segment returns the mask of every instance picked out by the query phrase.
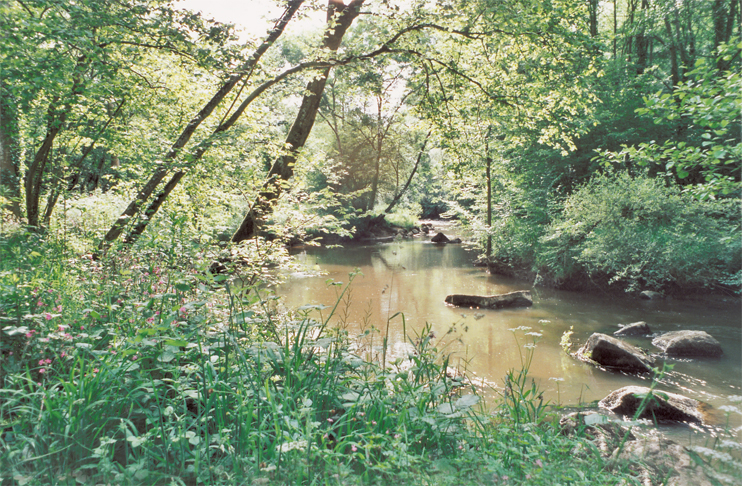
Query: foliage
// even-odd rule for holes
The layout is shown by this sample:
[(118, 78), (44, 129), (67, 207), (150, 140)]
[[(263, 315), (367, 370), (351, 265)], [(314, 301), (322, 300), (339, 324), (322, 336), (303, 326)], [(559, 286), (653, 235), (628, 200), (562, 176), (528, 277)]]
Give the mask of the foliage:
[[(660, 91), (645, 98), (646, 107), (636, 109), (638, 113), (651, 115), (657, 123), (675, 123), (675, 135), (662, 142), (643, 142), (635, 146), (626, 146), (619, 152), (602, 151), (601, 156), (607, 163), (628, 165), (657, 166), (659, 171), (675, 174), (680, 182), (699, 198), (706, 199), (721, 195), (739, 194), (740, 186), (739, 170), (742, 159), (742, 139), (739, 129), (742, 120), (741, 107), (742, 77), (738, 71), (717, 72), (716, 67), (703, 57), (696, 61), (694, 69), (688, 73), (688, 80), (675, 86), (671, 94)], [(742, 47), (742, 42), (738, 39), (729, 44), (720, 45), (717, 55), (720, 60), (730, 61), (739, 57)]]
[(586, 276), (599, 285), (613, 285), (628, 291), (648, 289), (686, 290), (692, 288), (740, 288), (740, 217), (736, 200), (699, 201), (675, 186), (665, 184), (662, 179), (653, 179), (643, 175), (633, 177), (625, 172), (609, 172), (594, 178), (564, 201), (564, 211), (549, 225), (539, 243), (538, 258), (539, 269), (561, 283)]

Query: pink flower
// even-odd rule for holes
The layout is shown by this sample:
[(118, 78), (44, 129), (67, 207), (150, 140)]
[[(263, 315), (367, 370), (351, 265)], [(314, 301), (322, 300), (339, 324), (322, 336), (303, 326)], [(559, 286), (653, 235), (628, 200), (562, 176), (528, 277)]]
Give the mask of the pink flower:
[(329, 418), (326, 420), (330, 423), (332, 423), (335, 421), (331, 418)]
[(354, 452), (358, 451), (357, 450), (357, 446), (355, 444), (351, 446), (351, 450)]
[(52, 315), (49, 313), (45, 313), (44, 316), (47, 321), (51, 320), (52, 319)]
[(61, 357), (65, 357), (66, 356), (66, 352), (63, 351), (61, 354)]
[(55, 309), (59, 312), (63, 311), (62, 310), (62, 305), (58, 305), (57, 309)]
[(539, 459), (538, 458), (535, 462), (535, 463), (539, 468), (543, 468), (543, 464), (541, 460)]
[(36, 305), (40, 307), (44, 306), (44, 303), (43, 302), (39, 300)]
[(42, 367), (39, 371), (39, 373), (43, 374), (44, 373), (47, 371), (43, 368)]
[(153, 323), (155, 319), (154, 316), (147, 319), (148, 324), (149, 323)]
[(86, 328), (84, 326), (80, 326), (80, 330), (84, 330)]
[(372, 425), (375, 425), (373, 426), (377, 425), (377, 422), (376, 421), (372, 421)]
[(25, 334), (27, 338), (32, 338), (33, 336), (36, 332), (35, 330), (31, 330)]
[(94, 368), (93, 370), (93, 374), (97, 374), (99, 371), (99, 369), (98, 368)]
[(48, 359), (44, 360), (47, 365), (52, 363), (52, 360), (51, 359)]
[(46, 360), (42, 359), (40, 360), (39, 360), (38, 364), (40, 365), (44, 365), (45, 361)]

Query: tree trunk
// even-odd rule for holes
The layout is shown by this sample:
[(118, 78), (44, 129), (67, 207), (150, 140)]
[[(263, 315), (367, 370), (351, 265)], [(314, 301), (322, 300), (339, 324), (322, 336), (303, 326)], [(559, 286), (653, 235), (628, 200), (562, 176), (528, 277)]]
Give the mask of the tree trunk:
[(99, 248), (103, 248), (105, 244), (118, 238), (129, 222), (139, 211), (141, 207), (151, 196), (170, 171), (169, 164), (176, 158), (180, 151), (187, 143), (197, 128), (213, 111), (240, 81), (249, 79), (259, 60), (280, 36), (288, 23), (305, 0), (290, 0), (283, 15), (262, 43), (240, 69), (224, 83), (212, 98), (186, 126), (165, 157), (162, 167), (155, 171), (101, 241)]
[(8, 201), (5, 207), (18, 219), (22, 219), (19, 173), (18, 167), (20, 158), (19, 137), (19, 131), (15, 107), (8, 93), (0, 86), (0, 192)]
[[(261, 220), (271, 213), (273, 204), (281, 194), (282, 184), (292, 176), (299, 150), (304, 146), (313, 126), (330, 69), (326, 68), (307, 85), (300, 109), (286, 139), (286, 145), (289, 149), (288, 153), (279, 157), (269, 172), (268, 178), (257, 198), (232, 238), (232, 242), (239, 242), (257, 235)], [(345, 33), (359, 13), (364, 0), (353, 0), (346, 6), (339, 0), (329, 0), (327, 11), (328, 26), (323, 41), (323, 47), (332, 52), (337, 51)]]
[[(735, 18), (739, 19), (740, 11), (739, 10), (740, 4), (739, 0), (728, 0), (728, 9), (727, 6), (727, 0), (715, 0), (712, 8), (712, 12), (714, 29), (714, 51), (723, 43), (729, 42), (734, 30), (734, 26), (738, 24), (739, 20), (735, 23)], [(735, 59), (725, 60), (719, 56), (717, 59), (717, 68), (721, 73), (730, 69)]]
[(433, 130), (430, 130), (427, 134), (424, 140), (417, 157), (415, 165), (403, 188), (399, 192), (390, 203), (385, 210), (384, 213), (390, 213), (393, 208), (399, 201), (401, 197), (407, 190), (418, 168), (425, 151), (426, 145)]
[[(650, 38), (645, 35), (646, 28), (645, 24), (646, 20), (646, 16), (642, 16), (638, 34), (636, 36), (635, 42), (637, 55), (636, 68), (636, 75), (643, 75), (647, 66)], [(642, 0), (641, 5), (642, 10), (645, 14), (649, 7), (648, 0)]]

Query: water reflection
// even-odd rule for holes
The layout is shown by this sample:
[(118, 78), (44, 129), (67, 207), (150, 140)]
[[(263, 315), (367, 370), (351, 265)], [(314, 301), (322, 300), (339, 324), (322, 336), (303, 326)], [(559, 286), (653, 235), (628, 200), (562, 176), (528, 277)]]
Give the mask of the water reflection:
[[(471, 265), (476, 253), (462, 245), (436, 245), (423, 240), (407, 241), (331, 249), (308, 248), (295, 255), (308, 269), (320, 270), (324, 275), (290, 279), (277, 290), (289, 307), (318, 303), (333, 304), (338, 287), (325, 284), (328, 279), (347, 282), (349, 272), (358, 267), (363, 275), (356, 278), (350, 290), (352, 302), (347, 319), (351, 329), (358, 329), (366, 320), (385, 333), (388, 318), (398, 312), (404, 312), (408, 334), (413, 334), (429, 322), (438, 336), (448, 336), (456, 363), (488, 381), (500, 383), (508, 369), (519, 368), (525, 337), (518, 333), (519, 346), (511, 329), (523, 326), (541, 334), (531, 370), (549, 400), (571, 405), (599, 400), (615, 389), (629, 385), (648, 385), (647, 378), (604, 371), (573, 359), (562, 350), (559, 343), (564, 332), (573, 328), (573, 342), (582, 344), (592, 332), (613, 333), (619, 326), (644, 319), (655, 333), (686, 329), (705, 330), (723, 344), (724, 356), (719, 359), (695, 360), (672, 360), (675, 365), (660, 388), (704, 401), (715, 407), (729, 405), (734, 396), (742, 396), (742, 332), (740, 308), (732, 305), (674, 301), (644, 301), (541, 289), (533, 290), (535, 304), (532, 308), (507, 310), (480, 310), (449, 307), (443, 303), (447, 294), (458, 293), (489, 295), (532, 288), (530, 282), (492, 275)], [(390, 356), (406, 354), (401, 320), (398, 316), (390, 321), (389, 335), (393, 344)], [(648, 338), (631, 338), (630, 343), (655, 352)], [(740, 414), (733, 414), (731, 423), (740, 425)]]

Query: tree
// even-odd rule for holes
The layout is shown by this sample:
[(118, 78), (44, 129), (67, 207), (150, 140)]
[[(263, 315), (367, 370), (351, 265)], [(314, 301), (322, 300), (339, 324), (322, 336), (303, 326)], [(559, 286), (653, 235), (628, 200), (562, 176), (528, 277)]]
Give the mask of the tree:
[[(137, 84), (148, 84), (148, 80), (137, 73), (138, 61), (152, 50), (173, 53), (183, 58), (213, 65), (226, 55), (218, 48), (229, 34), (229, 29), (205, 24), (199, 17), (173, 10), (166, 2), (160, 0), (113, 2), (60, 2), (52, 0), (30, 0), (5, 6), (0, 26), (4, 33), (0, 42), (0, 65), (4, 78), (4, 89), (8, 96), (6, 100), (16, 105), (13, 109), (27, 117), (38, 117), (30, 123), (34, 130), (28, 134), (36, 147), (25, 175), (26, 216), (30, 227), (39, 229), (42, 223), (40, 201), (49, 167), (53, 165), (58, 173), (57, 178), (63, 177), (72, 151), (59, 149), (59, 139), (65, 134), (82, 137), (74, 145), (85, 143), (90, 151), (95, 142), (78, 130), (87, 127), (87, 120), (111, 105), (118, 105)], [(200, 38), (199, 47), (193, 39), (194, 35)]]
[[(308, 83), (297, 115), (286, 139), (287, 153), (279, 157), (273, 165), (268, 175), (268, 180), (232, 238), (233, 243), (253, 237), (257, 234), (260, 220), (270, 213), (271, 204), (280, 196), (282, 183), (288, 180), (293, 174), (298, 152), (304, 145), (313, 127), (322, 96), (331, 68), (327, 67)], [(352, 0), (347, 6), (340, 0), (329, 0), (327, 10), (327, 26), (323, 39), (323, 48), (330, 52), (337, 51), (347, 30), (359, 14), (364, 0)]]

